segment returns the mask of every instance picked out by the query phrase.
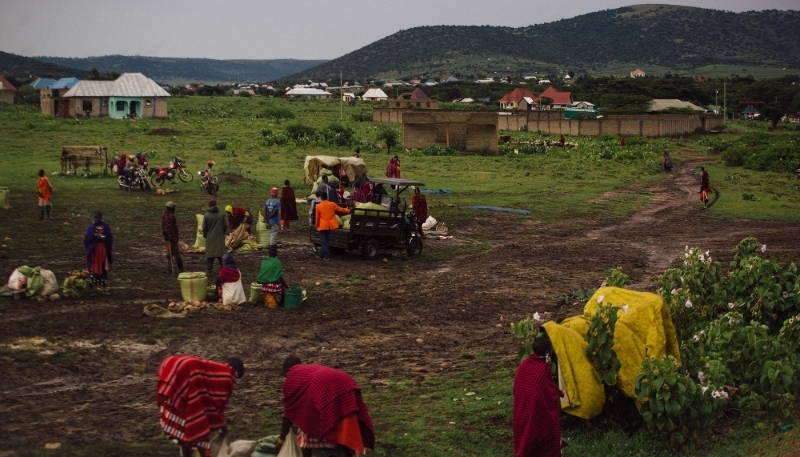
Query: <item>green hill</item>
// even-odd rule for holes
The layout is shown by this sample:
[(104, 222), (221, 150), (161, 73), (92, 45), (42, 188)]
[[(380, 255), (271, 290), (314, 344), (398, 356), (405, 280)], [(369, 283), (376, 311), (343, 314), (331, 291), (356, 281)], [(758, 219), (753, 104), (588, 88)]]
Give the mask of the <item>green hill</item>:
[(272, 81), (323, 63), (326, 60), (303, 60), (287, 59), (265, 60), (224, 60), (189, 58), (170, 58), (112, 55), (97, 57), (81, 58), (35, 57), (36, 60), (88, 70), (95, 66), (101, 72), (140, 72), (157, 81), (169, 84), (184, 84), (190, 82), (220, 83), (231, 82), (257, 82)]
[(28, 79), (32, 77), (46, 77), (50, 76), (54, 78), (71, 77), (85, 78), (89, 72), (66, 66), (25, 57), (0, 51), (0, 74), (11, 76), (22, 79)]
[(346, 78), (458, 75), (471, 78), (537, 72), (542, 73), (572, 70), (592, 74), (621, 74), (639, 67), (654, 73), (686, 71), (709, 65), (731, 65), (740, 67), (760, 66), (800, 68), (800, 11), (782, 11), (772, 10), (737, 13), (690, 7), (663, 5), (638, 5), (592, 13), (544, 24), (518, 28), (486, 26), (424, 26), (401, 31), (334, 60), (287, 77), (291, 80), (315, 80), (338, 79), (341, 70)]

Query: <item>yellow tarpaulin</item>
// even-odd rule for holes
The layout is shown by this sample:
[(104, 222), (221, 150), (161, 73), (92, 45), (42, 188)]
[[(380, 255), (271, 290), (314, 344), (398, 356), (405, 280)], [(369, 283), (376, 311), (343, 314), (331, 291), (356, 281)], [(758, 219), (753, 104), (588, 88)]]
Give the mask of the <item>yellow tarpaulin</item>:
[(596, 373), (585, 353), (586, 341), (590, 320), (599, 306), (598, 297), (603, 297), (602, 303), (609, 303), (619, 307), (627, 306), (627, 312), (619, 311), (614, 336), (614, 349), (621, 364), (617, 379), (617, 386), (627, 397), (636, 398), (634, 385), (642, 360), (648, 356), (662, 358), (670, 354), (680, 361), (679, 345), (668, 307), (661, 297), (652, 293), (632, 291), (613, 287), (599, 288), (585, 306), (583, 315), (566, 319), (560, 324), (548, 322), (544, 327), (553, 344), (568, 399), (562, 399), (562, 409), (570, 414), (590, 420), (600, 413), (605, 400), (602, 383), (595, 377)]

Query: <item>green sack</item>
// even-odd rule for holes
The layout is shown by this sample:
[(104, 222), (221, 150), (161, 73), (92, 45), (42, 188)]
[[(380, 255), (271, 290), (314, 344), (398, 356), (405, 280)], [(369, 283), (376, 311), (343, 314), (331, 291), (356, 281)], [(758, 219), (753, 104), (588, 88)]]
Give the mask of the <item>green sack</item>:
[(22, 266), (17, 269), (18, 271), (27, 278), (27, 284), (26, 297), (39, 296), (44, 286), (44, 280), (40, 273), (41, 267), (35, 267)]
[(261, 284), (255, 283), (251, 283), (250, 291), (249, 302), (254, 303), (264, 303), (264, 296), (261, 290)]
[(194, 245), (195, 249), (205, 248), (206, 244), (205, 239), (203, 235), (202, 227), (204, 215), (196, 214), (197, 221), (198, 225), (196, 236), (196, 241)]
[(9, 200), (9, 188), (7, 187), (0, 187), (0, 209), (10, 209)]
[(178, 275), (178, 280), (180, 284), (182, 297), (184, 301), (194, 302), (195, 301), (205, 301), (207, 297), (207, 275), (203, 272), (183, 272)]
[(258, 222), (256, 226), (256, 240), (259, 245), (266, 246), (270, 246), (269, 238), (270, 232), (268, 228), (264, 219), (263, 214), (259, 213), (259, 217)]

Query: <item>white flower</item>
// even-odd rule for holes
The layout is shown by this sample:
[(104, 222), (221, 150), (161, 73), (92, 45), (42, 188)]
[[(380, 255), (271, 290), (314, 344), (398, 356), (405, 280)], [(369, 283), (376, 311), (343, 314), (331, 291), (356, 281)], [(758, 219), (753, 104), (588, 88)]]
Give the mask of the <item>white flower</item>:
[(603, 281), (601, 284), (601, 287), (606, 287), (607, 285), (607, 281)]
[(688, 250), (688, 245), (685, 245), (685, 250)]
[(623, 306), (620, 309), (626, 314), (628, 313), (629, 305), (627, 304)]
[(730, 302), (729, 304), (728, 302), (728, 307), (731, 309), (733, 309), (735, 305), (733, 304), (735, 303)]
[(604, 296), (602, 295), (598, 297), (596, 301), (597, 301), (598, 304), (601, 304), (603, 302), (604, 298)]
[(697, 374), (698, 378), (701, 382), (703, 382), (705, 381), (705, 377), (703, 372), (701, 371), (700, 370)]
[(788, 298), (788, 294), (789, 296), (788, 292), (784, 291), (782, 295), (784, 299)]
[(687, 299), (686, 304), (685, 302), (685, 307), (690, 308), (692, 308), (693, 305), (690, 299)]
[(694, 341), (699, 342), (700, 340), (700, 336), (696, 334), (696, 335), (693, 336)]
[(708, 387), (706, 386), (701, 386), (699, 387), (702, 393), (704, 394), (708, 389)]
[(677, 289), (675, 288), (673, 288), (671, 292), (672, 295), (677, 295), (678, 293)]
[(728, 393), (722, 390), (721, 390), (719, 391), (715, 391), (711, 394), (713, 398), (717, 398), (726, 399), (728, 398)]
[(790, 325), (794, 323), (794, 319), (793, 317), (788, 320), (788, 321)]
[(701, 330), (699, 334), (702, 335), (704, 335), (706, 331), (704, 328), (703, 330)]
[(763, 254), (766, 250), (766, 244), (763, 244), (760, 249)]
[(680, 279), (682, 284), (684, 281), (684, 277), (681, 276)]
[(709, 251), (705, 251), (705, 253), (708, 257), (709, 254), (710, 256)]
[(693, 248), (689, 250), (689, 254), (693, 254), (694, 253), (694, 249)]
[(533, 317), (534, 321), (539, 322), (541, 319), (540, 314), (537, 312), (536, 311), (533, 315)]
[(704, 255), (700, 254), (698, 258), (701, 262), (705, 260), (705, 259)]

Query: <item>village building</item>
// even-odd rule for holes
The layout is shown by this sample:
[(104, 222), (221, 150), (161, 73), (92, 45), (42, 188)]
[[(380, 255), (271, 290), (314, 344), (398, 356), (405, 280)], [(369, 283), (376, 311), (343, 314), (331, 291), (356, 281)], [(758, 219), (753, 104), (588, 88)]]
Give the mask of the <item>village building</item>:
[[(521, 88), (515, 88), (515, 89), (502, 97), (499, 102), (502, 109), (521, 109), (520, 105), (522, 104), (529, 105), (536, 102), (539, 99), (529, 91)], [(524, 100), (527, 96), (531, 101), (530, 103)], [(526, 107), (525, 109), (530, 109)]]
[(167, 98), (171, 95), (154, 81), (140, 73), (125, 73), (113, 81), (79, 81), (62, 95), (62, 111), (55, 111), (65, 117), (103, 117), (107, 116), (112, 118), (143, 117), (163, 118), (167, 117)]
[(0, 76), (0, 101), (5, 103), (14, 104), (14, 99), (17, 89), (6, 79), (2, 76)]
[(572, 108), (577, 109), (595, 109), (595, 105), (587, 101), (576, 101), (572, 103)]
[(45, 115), (69, 117), (69, 105), (62, 97), (67, 91), (80, 81), (74, 77), (67, 77), (60, 79), (54, 83), (39, 91), (40, 97), (40, 106), (43, 114)]
[(493, 83), (496, 81), (492, 78), (480, 78), (482, 79), (478, 79), (475, 81), (476, 83), (487, 84)]
[(295, 87), (288, 90), (285, 94), (286, 97), (291, 98), (304, 98), (325, 99), (330, 98), (332, 94), (330, 92), (320, 89), (316, 88), (304, 87), (299, 87), (295, 86)]
[(399, 99), (414, 100), (430, 100), (430, 97), (423, 91), (419, 88), (415, 88), (412, 92), (400, 94), (397, 98)]
[(442, 81), (442, 82), (447, 83), (455, 82), (459, 82), (459, 79), (454, 76), (449, 76), (449, 77)]
[(56, 80), (49, 78), (36, 78), (29, 84), (33, 89), (37, 91), (45, 89), (52, 84), (56, 83)]
[(346, 92), (342, 94), (342, 101), (347, 102), (356, 100), (356, 97), (354, 93), (350, 92)]
[(482, 152), (496, 154), (498, 150), (498, 113), (487, 112), (423, 110), (417, 110), (403, 114), (402, 119), (402, 149), (423, 149), (429, 147), (433, 144), (458, 150), (472, 152)]
[(388, 99), (386, 93), (379, 88), (369, 88), (362, 96), (362, 100), (369, 101), (384, 101)]
[(550, 99), (552, 102), (547, 105), (542, 104), (541, 109), (563, 109), (570, 108), (572, 105), (571, 92), (560, 92), (551, 86), (550, 86), (538, 96), (540, 100), (546, 98)]
[(633, 71), (631, 71), (630, 75), (632, 78), (641, 77), (645, 77), (646, 75), (646, 73), (642, 70), (638, 68)]

